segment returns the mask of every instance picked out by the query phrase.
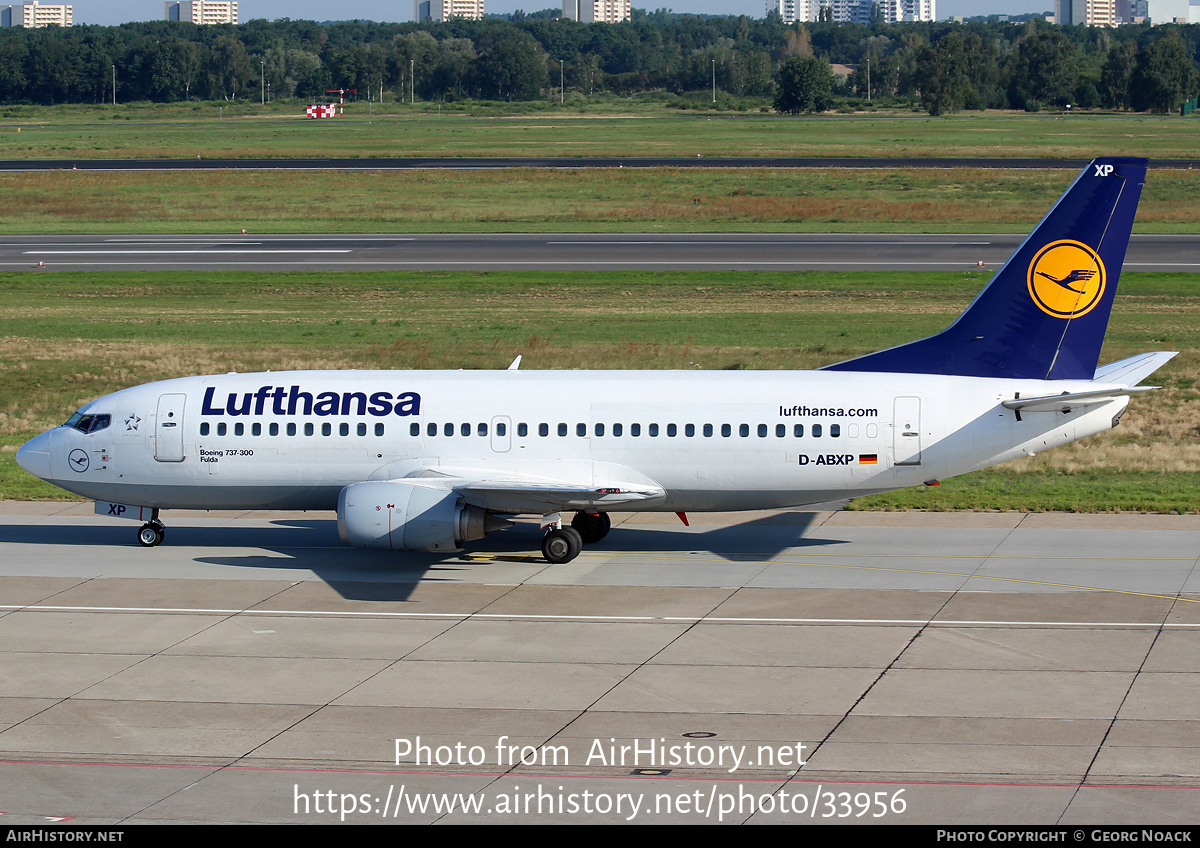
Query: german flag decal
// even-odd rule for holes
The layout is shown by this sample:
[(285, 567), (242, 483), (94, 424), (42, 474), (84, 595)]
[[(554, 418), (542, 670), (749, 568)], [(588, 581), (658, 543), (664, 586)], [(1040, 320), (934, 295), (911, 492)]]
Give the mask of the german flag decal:
[(871, 465), (878, 463), (877, 454), (859, 454), (859, 465)]

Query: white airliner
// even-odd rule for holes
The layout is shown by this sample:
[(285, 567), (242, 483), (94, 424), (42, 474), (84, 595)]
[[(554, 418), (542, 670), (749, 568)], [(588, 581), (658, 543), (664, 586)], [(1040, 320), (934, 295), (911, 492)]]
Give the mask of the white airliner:
[(1150, 353), (1096, 368), (1147, 164), (1144, 159), (1104, 158), (1090, 164), (962, 316), (938, 335), (811, 372), (549, 371), (492, 371), (305, 371), (187, 377), (125, 389), (88, 403), (65, 423), (30, 440), (16, 454), (21, 468), (97, 503), (97, 513), (142, 520), (139, 542), (154, 547), (165, 537), (159, 510), (174, 508), (336, 509), (340, 536), (349, 545), (378, 549), (451, 551), (507, 523), (505, 515), (540, 514), (546, 531), (541, 552), (552, 562), (567, 562), (608, 532), (610, 510), (694, 512), (794, 507), (928, 483), (1042, 451), (1116, 426), (1136, 386), (1175, 354)]

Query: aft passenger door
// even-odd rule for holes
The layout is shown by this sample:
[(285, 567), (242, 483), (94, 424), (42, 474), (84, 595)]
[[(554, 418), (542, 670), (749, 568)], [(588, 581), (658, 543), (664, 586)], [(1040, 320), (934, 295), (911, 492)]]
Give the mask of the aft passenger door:
[(158, 404), (155, 431), (155, 459), (161, 462), (178, 462), (184, 460), (183, 429), (186, 394), (161, 394)]
[(897, 397), (894, 402), (893, 435), (893, 464), (899, 466), (921, 465), (920, 398), (916, 397)]

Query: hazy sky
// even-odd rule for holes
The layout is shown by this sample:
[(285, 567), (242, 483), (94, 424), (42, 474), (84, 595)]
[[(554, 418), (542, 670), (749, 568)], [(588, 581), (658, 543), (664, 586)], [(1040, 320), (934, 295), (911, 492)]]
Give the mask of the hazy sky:
[[(379, 21), (405, 22), (412, 20), (413, 8), (411, 0), (360, 0), (342, 5), (332, 5), (325, 0), (239, 0), (239, 14), (242, 22), (257, 18), (273, 19), (287, 17), (294, 19), (327, 20), (336, 8), (338, 19), (357, 18)], [(163, 0), (74, 0), (73, 17), (75, 23), (113, 25), (133, 20), (161, 20), (163, 16)], [(1053, 2), (1044, 2), (1039, 6), (1036, 0), (937, 0), (937, 12), (940, 20), (952, 15), (1015, 14), (1053, 9)], [(659, 0), (654, 4), (634, 3), (640, 8), (669, 8), (678, 13), (743, 14), (753, 17), (763, 17), (766, 2), (746, 2), (742, 0)], [(486, 11), (501, 13), (522, 9), (532, 11), (561, 6), (546, 0), (486, 0)]]

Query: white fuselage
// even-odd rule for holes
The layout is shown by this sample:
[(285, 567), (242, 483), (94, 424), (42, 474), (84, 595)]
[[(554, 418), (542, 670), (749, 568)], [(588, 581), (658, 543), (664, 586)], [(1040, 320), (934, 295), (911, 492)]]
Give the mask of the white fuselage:
[[(660, 492), (636, 508), (665, 511), (726, 511), (803, 505), (906, 487), (1004, 462), (1111, 428), (1128, 403), (1126, 396), (1072, 410), (1016, 413), (1000, 405), (1005, 400), (1097, 388), (1095, 383), (844, 372), (412, 371), (275, 372), (180, 378), (123, 390), (93, 401), (80, 412), (111, 415), (109, 427), (88, 434), (62, 425), (23, 447), (25, 457), (46, 452), (46, 480), (89, 498), (162, 508), (268, 508), (335, 509), (341, 488), (361, 481), (444, 474), (448, 478), (552, 481), (597, 487), (642, 485)], [(541, 511), (510, 492), (477, 505), (499, 512)]]

